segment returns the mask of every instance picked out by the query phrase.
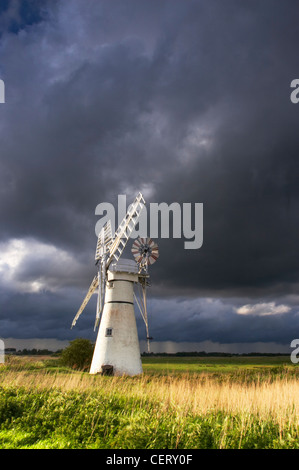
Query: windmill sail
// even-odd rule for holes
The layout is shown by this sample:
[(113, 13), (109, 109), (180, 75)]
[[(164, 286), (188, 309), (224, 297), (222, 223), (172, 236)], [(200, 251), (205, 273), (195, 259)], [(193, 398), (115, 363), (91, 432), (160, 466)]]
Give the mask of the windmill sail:
[(118, 261), (122, 254), (126, 246), (130, 236), (137, 222), (145, 203), (144, 199), (141, 193), (139, 192), (134, 201), (130, 206), (125, 216), (119, 226), (113, 237), (112, 232), (111, 224), (110, 220), (105, 224), (100, 232), (98, 237), (95, 255), (95, 260), (98, 267), (98, 273), (94, 278), (87, 294), (81, 306), (72, 323), (72, 327), (75, 325), (77, 320), (83, 311), (95, 290), (98, 288), (98, 296), (96, 313), (95, 328), (99, 325), (105, 297), (105, 288), (108, 268), (111, 262), (114, 260)]
[(97, 261), (101, 259), (109, 249), (113, 241), (111, 223), (109, 219), (102, 229), (99, 234), (97, 243), (95, 257), (95, 261)]
[(145, 203), (144, 199), (141, 193), (138, 194), (134, 201), (131, 205), (122, 221), (119, 226), (115, 234), (113, 243), (110, 246), (110, 254), (107, 263), (107, 268), (111, 262), (114, 258), (117, 262), (122, 254), (124, 250), (130, 236), (137, 222)]
[(85, 298), (72, 323), (72, 327), (75, 325), (79, 317), (83, 311), (90, 299), (92, 295), (98, 286), (98, 276), (96, 275), (93, 280), (87, 293)]

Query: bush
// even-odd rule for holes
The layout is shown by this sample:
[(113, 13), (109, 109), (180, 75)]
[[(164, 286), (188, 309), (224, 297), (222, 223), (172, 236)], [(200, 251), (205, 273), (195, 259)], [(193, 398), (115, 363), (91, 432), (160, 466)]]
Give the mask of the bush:
[(91, 363), (94, 347), (92, 343), (88, 339), (79, 338), (70, 342), (70, 344), (67, 348), (63, 350), (61, 355), (60, 362), (64, 365), (80, 370), (85, 370), (89, 369)]

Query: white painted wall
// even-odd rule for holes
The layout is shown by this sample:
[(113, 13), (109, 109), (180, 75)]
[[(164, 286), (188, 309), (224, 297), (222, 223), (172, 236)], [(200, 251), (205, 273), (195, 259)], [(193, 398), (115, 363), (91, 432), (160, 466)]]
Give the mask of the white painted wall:
[[(101, 372), (102, 365), (113, 365), (115, 375), (137, 375), (143, 372), (142, 368), (136, 322), (133, 303), (134, 301), (133, 292), (134, 282), (138, 282), (138, 276), (135, 274), (112, 272), (108, 271), (108, 280), (106, 288), (105, 302), (91, 366), (90, 373), (95, 374)], [(112, 328), (112, 336), (106, 336), (106, 328)], [(133, 304), (121, 303), (109, 303), (110, 301), (115, 302), (130, 302)]]

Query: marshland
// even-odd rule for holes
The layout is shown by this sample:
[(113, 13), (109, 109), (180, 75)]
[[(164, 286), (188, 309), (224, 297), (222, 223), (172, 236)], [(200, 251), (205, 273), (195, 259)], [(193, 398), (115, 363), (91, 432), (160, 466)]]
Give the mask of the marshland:
[(144, 374), (133, 377), (114, 377), (95, 375), (62, 366), (58, 357), (25, 357), (9, 356), (0, 367), (0, 448), (55, 448), (142, 449), (182, 449), (299, 448), (299, 392), (298, 369), (286, 356), (262, 357), (143, 357)]

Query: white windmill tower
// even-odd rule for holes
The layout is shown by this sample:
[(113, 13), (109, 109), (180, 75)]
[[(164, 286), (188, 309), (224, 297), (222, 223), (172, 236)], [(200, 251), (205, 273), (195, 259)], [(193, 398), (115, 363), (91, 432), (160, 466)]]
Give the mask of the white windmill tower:
[[(158, 246), (151, 241), (149, 247), (148, 239), (139, 239), (134, 242), (132, 249), (136, 262), (132, 259), (120, 259), (144, 206), (145, 202), (141, 193), (139, 193), (129, 208), (124, 218), (113, 236), (110, 221), (106, 223), (99, 235), (96, 250), (95, 260), (98, 271), (92, 282), (88, 292), (72, 323), (73, 327), (96, 289), (98, 289), (95, 328), (99, 325), (97, 338), (90, 370), (90, 374), (105, 373), (113, 375), (136, 375), (143, 372), (142, 368), (134, 307), (134, 296), (146, 325), (147, 341), (149, 341), (146, 299), (146, 288), (148, 284), (148, 277), (147, 266), (156, 260), (158, 256)], [(139, 302), (134, 292), (134, 284), (140, 284), (142, 291), (142, 297)]]

